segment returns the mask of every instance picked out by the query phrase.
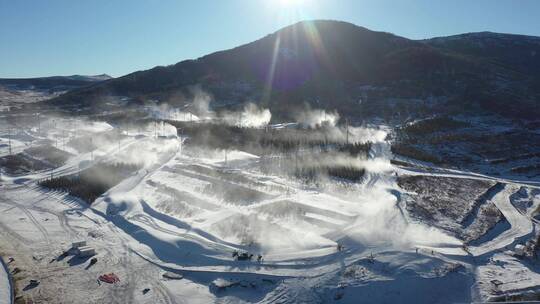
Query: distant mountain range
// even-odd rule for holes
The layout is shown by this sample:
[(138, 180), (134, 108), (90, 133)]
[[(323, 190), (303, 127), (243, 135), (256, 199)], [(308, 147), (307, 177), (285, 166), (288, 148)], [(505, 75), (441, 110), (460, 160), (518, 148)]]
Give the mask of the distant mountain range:
[(0, 86), (2, 86), (12, 90), (30, 90), (53, 91), (64, 91), (82, 87), (113, 78), (105, 73), (100, 75), (89, 76), (81, 75), (59, 76), (28, 78), (0, 78)]
[(259, 40), (229, 50), (217, 52), (194, 60), (187, 60), (168, 66), (161, 66), (73, 90), (48, 102), (54, 105), (98, 109), (104, 96), (123, 96), (139, 102), (150, 100), (172, 104), (183, 104), (190, 101), (197, 87), (214, 96), (213, 105), (239, 105), (251, 101), (270, 108), (275, 117), (286, 117), (291, 109), (308, 103), (315, 107), (337, 110), (350, 117), (377, 116), (402, 120), (434, 114), (495, 113), (514, 118), (534, 119), (540, 115), (540, 37), (482, 32), (420, 40), (413, 40), (387, 33), (373, 31), (349, 23), (336, 21), (305, 21), (286, 27)]

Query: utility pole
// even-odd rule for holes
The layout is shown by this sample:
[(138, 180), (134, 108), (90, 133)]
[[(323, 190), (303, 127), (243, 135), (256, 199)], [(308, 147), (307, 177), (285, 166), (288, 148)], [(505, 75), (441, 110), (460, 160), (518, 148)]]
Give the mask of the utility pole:
[(299, 147), (297, 147), (295, 155), (295, 171), (298, 172), (298, 157)]
[(8, 126), (8, 139), (9, 151), (9, 155), (13, 154), (12, 153), (11, 138), (11, 126)]
[(179, 151), (180, 155), (182, 155), (183, 146), (183, 142), (181, 136), (179, 140), (180, 144)]
[(344, 120), (346, 121), (346, 143), (348, 146), (349, 140), (349, 123), (348, 119)]
[(93, 141), (92, 137), (90, 137), (91, 147), (91, 161), (93, 161), (93, 153), (94, 149), (93, 145)]
[[(53, 120), (53, 130), (56, 131), (56, 120)], [(58, 147), (57, 140), (58, 142), (56, 135), (55, 138), (55, 148), (59, 148)]]
[(69, 121), (69, 126), (68, 137), (72, 137), (70, 136), (73, 129), (73, 121), (71, 118)]

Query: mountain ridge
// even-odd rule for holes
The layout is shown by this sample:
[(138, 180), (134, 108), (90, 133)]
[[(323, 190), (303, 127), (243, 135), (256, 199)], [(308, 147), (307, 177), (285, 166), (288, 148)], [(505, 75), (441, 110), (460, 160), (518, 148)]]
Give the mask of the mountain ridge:
[(30, 89), (59, 91), (73, 89), (89, 85), (114, 78), (106, 74), (101, 74), (99, 75), (81, 75), (59, 76), (36, 77), (28, 78), (0, 78), (0, 86), (4, 86), (16, 90), (26, 90)]
[[(332, 107), (341, 111), (346, 110), (352, 115), (381, 111), (376, 105), (362, 105), (362, 109), (357, 109), (359, 99), (382, 100), (400, 98), (424, 99), (434, 96), (447, 101), (436, 105), (436, 111), (451, 112), (462, 107), (518, 115), (533, 104), (540, 93), (535, 84), (539, 82), (540, 74), (536, 69), (536, 59), (522, 58), (515, 62), (511, 60), (511, 45), (494, 52), (492, 56), (474, 47), (477, 43), (474, 37), (490, 41), (492, 34), (464, 34), (457, 44), (450, 41), (457, 39), (439, 37), (422, 40), (413, 40), (385, 32), (378, 32), (343, 21), (318, 20), (299, 22), (283, 28), (258, 40), (230, 49), (216, 52), (194, 59), (186, 60), (167, 66), (160, 66), (144, 71), (137, 71), (124, 76), (69, 92), (50, 101), (54, 105), (74, 105), (98, 107), (100, 98), (104, 96), (125, 96), (141, 102), (152, 100), (176, 104), (184, 104), (193, 98), (193, 87), (198, 86), (223, 103), (241, 103), (252, 101), (271, 108), (273, 112), (285, 114), (287, 108), (307, 103), (327, 108)], [(514, 101), (512, 112), (500, 108), (509, 97)], [(381, 89), (377, 92), (367, 92), (361, 88), (369, 86)], [(413, 105), (404, 110), (410, 112), (417, 106)]]

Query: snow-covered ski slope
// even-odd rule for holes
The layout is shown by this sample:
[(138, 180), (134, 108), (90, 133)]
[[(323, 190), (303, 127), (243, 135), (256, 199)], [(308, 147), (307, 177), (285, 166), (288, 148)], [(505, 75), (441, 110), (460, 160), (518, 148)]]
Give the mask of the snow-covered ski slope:
[[(396, 174), (427, 175), (433, 176), (491, 178), (466, 172), (414, 170), (391, 165), (390, 145), (384, 138), (385, 126), (370, 126), (374, 144), (364, 165), (368, 173), (361, 183), (328, 182), (323, 188), (304, 184), (282, 176), (262, 174), (258, 168), (258, 156), (241, 151), (214, 151), (186, 152), (184, 138), (173, 136), (154, 137), (151, 130), (127, 134), (121, 141), (102, 145), (92, 152), (76, 153), (62, 166), (51, 171), (56, 176), (73, 174), (98, 162), (141, 161), (142, 167), (115, 187), (110, 189), (90, 206), (64, 193), (47, 191), (35, 183), (51, 175), (49, 170), (15, 177), (2, 175), (0, 202), (0, 246), (28, 269), (23, 281), (36, 277), (42, 281), (39, 287), (26, 291), (28, 298), (72, 299), (98, 303), (105, 301), (161, 303), (196, 302), (259, 302), (263, 303), (328, 302), (338, 298), (345, 303), (401, 302), (446, 303), (471, 300), (471, 287), (476, 281), (487, 280), (482, 271), (486, 259), (503, 254), (504, 250), (533, 236), (534, 222), (513, 206), (509, 198), (523, 186), (534, 187), (533, 183), (497, 178), (505, 186), (491, 199), (510, 224), (510, 228), (486, 242), (463, 249), (462, 241), (441, 230), (411, 219), (400, 206), (402, 191), (396, 183)], [(65, 261), (56, 259), (72, 242), (84, 238), (97, 250), (99, 262), (86, 270), (87, 262), (68, 257)], [(118, 273), (122, 281), (116, 286), (97, 286), (96, 277), (106, 271)], [(230, 255), (235, 251), (262, 255), (262, 261), (237, 261)], [(213, 289), (211, 282), (218, 277), (233, 282), (232, 287), (221, 290)], [(160, 275), (166, 271), (184, 275), (183, 281), (165, 280)], [(153, 292), (142, 295), (139, 289), (150, 287)], [(510, 291), (519, 290), (523, 285), (516, 284)], [(344, 250), (336, 250), (339, 243)], [(53, 279), (46, 273), (55, 273)]]
[[(443, 233), (417, 223), (407, 223), (395, 205), (397, 198), (390, 192), (396, 188), (387, 155), (390, 151), (385, 143), (375, 144), (368, 167), (370, 171), (365, 183), (354, 188), (345, 195), (334, 195), (299, 185), (279, 177), (262, 176), (249, 170), (249, 166), (255, 157), (244, 153), (231, 153), (226, 167), (222, 159), (186, 157), (180, 154), (172, 139), (171, 149), (163, 153), (162, 158), (111, 190), (91, 207), (94, 212), (113, 222), (127, 233), (135, 229), (140, 242), (134, 242), (133, 247), (136, 252), (153, 261), (173, 268), (208, 271), (266, 272), (286, 276), (304, 275), (306, 269), (314, 268), (312, 258), (320, 257), (322, 265), (333, 261), (338, 243), (345, 243), (353, 256), (364, 253), (367, 248), (412, 248), (418, 245), (444, 248), (449, 250), (461, 247), (459, 241)], [(245, 186), (204, 173), (225, 170), (233, 172), (237, 168), (231, 167), (231, 158), (236, 158), (235, 165), (245, 169), (236, 173), (260, 185), (248, 190), (249, 199), (241, 198), (230, 200), (211, 192), (212, 187), (239, 193), (246, 191)], [(238, 262), (231, 259), (230, 255), (233, 250), (243, 250), (263, 255), (266, 263), (272, 266), (272, 271), (258, 270), (260, 264), (235, 269)], [(181, 210), (176, 214), (168, 196), (171, 192), (193, 209), (184, 217)], [(275, 190), (284, 187), (288, 190), (284, 195)], [(394, 227), (388, 228), (387, 220), (393, 221)], [(311, 270), (309, 275), (318, 275)]]

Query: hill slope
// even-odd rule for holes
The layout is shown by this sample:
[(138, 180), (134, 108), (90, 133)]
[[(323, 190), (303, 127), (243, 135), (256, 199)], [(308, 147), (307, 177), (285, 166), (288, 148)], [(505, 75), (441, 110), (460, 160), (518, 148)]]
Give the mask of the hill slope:
[[(508, 116), (530, 118), (540, 114), (534, 105), (540, 95), (539, 70), (534, 68), (538, 60), (535, 55), (514, 60), (513, 54), (534, 53), (538, 38), (529, 37), (526, 43), (513, 43), (523, 40), (522, 36), (482, 33), (415, 41), (387, 33), (372, 31), (349, 23), (334, 21), (309, 21), (291, 25), (254, 42), (233, 49), (215, 53), (193, 60), (186, 60), (173, 65), (132, 73), (122, 77), (70, 92), (51, 101), (54, 105), (97, 108), (104, 96), (126, 96), (138, 101), (153, 100), (175, 104), (188, 103), (193, 96), (193, 87), (197, 86), (214, 96), (214, 106), (252, 101), (268, 107), (279, 117), (286, 117), (291, 107), (301, 106), (306, 102), (316, 106), (338, 110), (352, 116), (373, 115), (404, 119), (436, 113), (460, 113), (468, 111), (482, 111), (500, 113)], [(481, 47), (486, 41), (502, 47)]]

